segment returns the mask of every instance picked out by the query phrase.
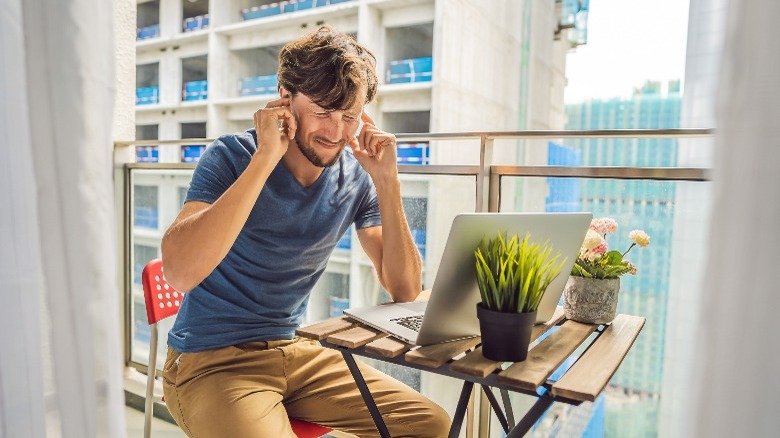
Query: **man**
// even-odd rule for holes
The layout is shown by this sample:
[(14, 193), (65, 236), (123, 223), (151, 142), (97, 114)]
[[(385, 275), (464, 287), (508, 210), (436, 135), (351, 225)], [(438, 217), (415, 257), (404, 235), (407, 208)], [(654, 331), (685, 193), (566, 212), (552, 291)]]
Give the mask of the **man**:
[[(163, 375), (165, 401), (178, 424), (188, 435), (198, 437), (292, 437), (288, 416), (313, 422), (363, 437), (379, 435), (341, 355), (294, 336), (304, 314), (311, 289), (324, 270), (329, 255), (344, 232), (354, 223), (362, 246), (374, 264), (379, 280), (396, 301), (413, 301), (421, 290), (421, 261), (404, 216), (400, 194), (395, 137), (380, 130), (362, 108), (376, 96), (375, 57), (349, 36), (325, 26), (312, 34), (286, 45), (279, 54), (279, 98), (254, 114), (254, 130), (220, 137), (206, 150), (195, 171), (184, 207), (163, 238), (162, 249), (166, 279), (174, 288), (187, 293), (168, 339), (169, 349)], [(405, 385), (369, 367), (360, 367), (393, 436), (445, 436), (450, 421), (445, 411)]]

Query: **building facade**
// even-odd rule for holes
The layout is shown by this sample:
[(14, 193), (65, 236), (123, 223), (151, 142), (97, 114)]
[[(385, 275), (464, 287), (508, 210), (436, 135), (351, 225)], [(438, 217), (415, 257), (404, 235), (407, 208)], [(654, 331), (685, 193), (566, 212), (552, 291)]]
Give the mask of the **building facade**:
[[(560, 1), (550, 0), (482, 2), (475, 0), (294, 0), (278, 2), (263, 0), (139, 0), (137, 9), (136, 78), (136, 138), (150, 143), (136, 148), (137, 162), (194, 163), (206, 146), (201, 139), (252, 128), (252, 113), (276, 97), (277, 54), (284, 44), (327, 24), (356, 38), (375, 53), (380, 84), (377, 99), (365, 108), (381, 128), (393, 133), (409, 133), (541, 129), (562, 129), (564, 118), (565, 54), (571, 46), (561, 25), (564, 16), (573, 20), (577, 13)], [(402, 175), (402, 192), (405, 211), (424, 262), (423, 287), (431, 287), (452, 219), (457, 213), (475, 210), (476, 198), (470, 177), (409, 175)], [(182, 205), (192, 171), (137, 169), (133, 173), (133, 217), (131, 256), (136, 281), (145, 262), (158, 255), (161, 236)], [(309, 301), (308, 323), (341, 314), (343, 307), (380, 303), (389, 297), (375, 278), (372, 266), (351, 229), (339, 243)], [(453, 141), (399, 143), (399, 164), (478, 164), (479, 145)], [(458, 390), (419, 372), (394, 370), (390, 371), (453, 412)], [(139, 282), (134, 287), (134, 325), (130, 358), (142, 364), (148, 350), (148, 334), (144, 333), (142, 296)], [(494, 161), (513, 165), (527, 159), (521, 147), (497, 144)], [(581, 44), (586, 36), (580, 32), (576, 37)]]

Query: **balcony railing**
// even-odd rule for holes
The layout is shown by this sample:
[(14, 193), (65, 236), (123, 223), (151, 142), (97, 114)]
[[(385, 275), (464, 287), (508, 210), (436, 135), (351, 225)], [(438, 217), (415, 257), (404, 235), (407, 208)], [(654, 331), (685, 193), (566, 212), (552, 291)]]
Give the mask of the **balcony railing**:
[[(648, 322), (638, 343), (614, 377), (606, 397), (629, 397), (632, 403), (656, 404), (647, 409), (657, 420), (661, 386), (667, 300), (672, 284), (687, 273), (675, 272), (670, 262), (675, 245), (690, 245), (690, 236), (675, 235), (674, 231), (685, 216), (694, 216), (696, 230), (708, 219), (697, 198), (685, 195), (687, 191), (709, 187), (710, 169), (697, 167), (657, 167), (578, 165), (578, 157), (551, 146), (572, 139), (598, 140), (613, 139), (692, 139), (712, 137), (711, 129), (667, 129), (662, 130), (531, 131), (397, 134), (399, 145), (425, 145), (424, 156), (430, 160), (428, 165), (398, 163), (402, 183), (410, 186), (409, 200), (428, 196), (428, 203), (420, 209), (425, 228), (410, 222), (416, 243), (424, 257), (424, 285), (429, 288), (439, 262), (450, 218), (460, 211), (558, 211), (576, 209), (594, 212), (594, 216), (614, 215), (623, 227), (649, 229), (654, 240), (650, 247), (632, 252), (631, 259), (641, 269), (636, 278), (628, 278), (621, 284), (620, 312), (644, 315)], [(125, 165), (125, 270), (126, 328), (128, 333), (126, 349), (127, 363), (141, 370), (146, 370), (144, 345), (149, 346), (143, 325), (133, 323), (143, 317), (143, 300), (138, 301), (140, 287), (132, 285), (133, 273), (145, 261), (133, 256), (134, 245), (145, 245), (136, 255), (150, 256), (150, 236), (142, 229), (134, 232), (132, 218), (148, 219), (142, 211), (133, 211), (132, 187), (138, 179), (161, 175), (179, 178), (179, 201), (167, 208), (176, 214), (195, 163), (134, 163)], [(356, 305), (354, 298), (365, 303), (382, 299), (381, 294), (368, 297), (365, 284), (352, 282), (352, 286), (326, 286), (332, 290), (320, 297), (312, 291), (311, 306), (323, 307), (316, 314), (326, 318), (346, 306)], [(478, 143), (476, 158), (465, 164), (435, 164), (443, 159), (451, 161), (451, 154), (442, 152), (463, 142)], [(210, 143), (211, 139), (183, 139), (116, 142), (115, 147), (196, 143)], [(370, 264), (358, 257), (349, 266), (338, 268), (333, 278), (347, 279), (358, 272), (370, 276)], [(546, 164), (519, 165), (497, 162), (508, 151), (516, 151), (516, 161), (522, 161), (540, 151), (543, 145)], [(355, 250), (359, 245), (351, 245), (351, 229), (340, 242), (333, 256), (335, 264), (344, 263), (344, 254)], [(594, 404), (593, 415), (610, 415), (610, 406), (603, 399)], [(480, 410), (479, 424), (490, 423), (489, 410)], [(158, 229), (168, 226), (161, 206)], [(173, 196), (160, 191), (160, 202)], [(422, 196), (419, 187), (427, 184), (428, 191)], [(450, 200), (442, 201), (442, 196), (451, 196)], [(542, 146), (534, 140), (546, 140)], [(151, 184), (145, 178), (141, 184)]]

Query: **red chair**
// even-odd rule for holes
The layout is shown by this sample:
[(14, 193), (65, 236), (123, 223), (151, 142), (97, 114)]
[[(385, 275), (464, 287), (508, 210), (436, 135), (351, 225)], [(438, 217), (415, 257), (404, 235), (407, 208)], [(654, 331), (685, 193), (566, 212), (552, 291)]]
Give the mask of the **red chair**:
[[(168, 285), (163, 274), (162, 259), (155, 259), (147, 263), (142, 272), (142, 281), (148, 321), (151, 331), (148, 372), (145, 405), (144, 438), (149, 438), (151, 433), (151, 421), (153, 413), (154, 380), (155, 382), (158, 338), (158, 322), (177, 313), (180, 307), (183, 295)], [(331, 429), (315, 424), (296, 419), (290, 418), (291, 427), (298, 438), (316, 438), (328, 433)]]

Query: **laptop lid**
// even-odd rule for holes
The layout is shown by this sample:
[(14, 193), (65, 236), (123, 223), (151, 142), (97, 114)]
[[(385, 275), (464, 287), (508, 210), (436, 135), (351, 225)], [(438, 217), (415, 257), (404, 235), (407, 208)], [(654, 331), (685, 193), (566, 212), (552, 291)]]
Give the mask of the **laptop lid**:
[(474, 251), (484, 237), (493, 238), (499, 233), (506, 233), (510, 236), (516, 233), (521, 237), (530, 232), (530, 241), (542, 243), (548, 240), (553, 249), (553, 255), (558, 250), (566, 260), (558, 276), (548, 287), (537, 310), (537, 323), (548, 321), (553, 315), (592, 218), (592, 213), (464, 213), (456, 216), (451, 227), (420, 330), (415, 343), (420, 346), (479, 335), (479, 325), (476, 313), (476, 305), (481, 299), (476, 280)]

